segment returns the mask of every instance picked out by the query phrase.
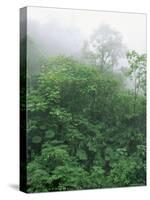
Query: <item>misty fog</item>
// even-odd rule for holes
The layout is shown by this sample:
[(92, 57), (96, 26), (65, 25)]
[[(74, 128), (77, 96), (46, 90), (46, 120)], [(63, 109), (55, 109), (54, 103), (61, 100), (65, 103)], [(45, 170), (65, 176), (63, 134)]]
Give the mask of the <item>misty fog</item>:
[(28, 35), (32, 37), (38, 45), (42, 48), (49, 54), (53, 54), (64, 53), (69, 55), (71, 54), (78, 53), (82, 45), (83, 41), (89, 39), (92, 34), (101, 26), (105, 24), (109, 26), (114, 30), (118, 31), (123, 37), (123, 42), (129, 50), (133, 49), (140, 53), (146, 53), (146, 15), (144, 14), (124, 13), (112, 12), (81, 10), (63, 9), (32, 7), (28, 7)]
[(70, 56), (74, 55), (75, 56), (79, 54), (80, 50), (82, 47), (84, 38), (81, 32), (75, 28), (71, 27), (67, 27), (67, 28), (63, 26), (58, 22), (53, 21), (45, 24), (38, 24), (38, 22), (36, 21), (32, 21), (30, 22), (29, 23), (28, 36), (32, 39), (35, 44), (36, 45), (40, 48), (43, 53), (50, 56), (51, 55), (57, 55), (62, 54)]
[[(146, 53), (146, 15), (142, 14), (122, 13), (112, 12), (94, 11), (63, 9), (44, 8), (28, 7), (28, 22), (27, 26), (28, 44), (28, 51), (37, 58), (34, 60), (38, 60), (40, 56), (46, 57), (60, 55), (72, 56), (81, 60), (83, 56), (83, 51), (84, 42), (90, 39), (92, 35), (96, 32), (99, 27), (106, 25), (112, 29), (120, 34), (122, 38), (122, 44), (125, 46), (126, 50), (135, 50), (140, 53)], [(127, 60), (124, 55), (118, 59), (118, 66), (116, 66), (116, 70), (126, 67), (128, 65)]]
[[(39, 71), (40, 66), (42, 65), (40, 61), (43, 58), (47, 58), (51, 56), (56, 56), (60, 55), (71, 56), (79, 60), (84, 60), (84, 54), (83, 50), (85, 42), (90, 42), (90, 38), (103, 26), (108, 26), (108, 34), (106, 29), (105, 35), (111, 35), (111, 31), (117, 32), (120, 37), (118, 40), (124, 49), (122, 55), (123, 56), (118, 57), (117, 64), (113, 69), (118, 73), (128, 67), (128, 64), (126, 56), (126, 52), (129, 50), (134, 50), (140, 53), (146, 53), (146, 15), (142, 14), (122, 13), (112, 12), (92, 11), (64, 9), (40, 8), (32, 7), (28, 7), (28, 22), (27, 26), (28, 46), (28, 66), (29, 72), (34, 70), (34, 72)], [(126, 83), (131, 86), (131, 82), (130, 81)], [(110, 47), (116, 44), (110, 43)], [(111, 30), (109, 34), (109, 29)], [(118, 50), (118, 54), (120, 53)]]

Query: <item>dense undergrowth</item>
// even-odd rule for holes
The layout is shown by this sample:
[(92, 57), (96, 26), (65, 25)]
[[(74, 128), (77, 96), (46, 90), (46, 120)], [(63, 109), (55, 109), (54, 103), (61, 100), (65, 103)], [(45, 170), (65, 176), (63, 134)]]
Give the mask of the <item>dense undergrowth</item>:
[(49, 59), (42, 67), (40, 74), (28, 79), (27, 113), (28, 117), (27, 136), (28, 159), (27, 172), (27, 182), (28, 192), (38, 192), (81, 189), (143, 185), (145, 185), (146, 179), (145, 149), (146, 115), (146, 97), (140, 93), (136, 97), (133, 91), (125, 88), (122, 79), (117, 75), (111, 72), (106, 72), (99, 69), (82, 64), (71, 58), (67, 58), (62, 56), (58, 56)]

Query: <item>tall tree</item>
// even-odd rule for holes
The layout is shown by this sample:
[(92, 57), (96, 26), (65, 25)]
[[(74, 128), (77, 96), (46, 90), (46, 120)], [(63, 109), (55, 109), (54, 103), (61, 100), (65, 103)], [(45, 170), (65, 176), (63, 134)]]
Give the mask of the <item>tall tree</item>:
[(127, 53), (127, 57), (129, 65), (129, 67), (128, 74), (131, 80), (133, 81), (134, 85), (134, 91), (136, 97), (139, 93), (146, 95), (146, 63), (147, 61), (146, 54), (139, 54), (135, 51), (134, 50)]
[(118, 65), (118, 63), (119, 59), (125, 56), (126, 48), (123, 44), (122, 39), (122, 37), (120, 33), (114, 30), (107, 25), (102, 25), (95, 31), (89, 40), (84, 42), (83, 49), (82, 48), (83, 52), (84, 58), (91, 64), (103, 69), (113, 68), (113, 67)]

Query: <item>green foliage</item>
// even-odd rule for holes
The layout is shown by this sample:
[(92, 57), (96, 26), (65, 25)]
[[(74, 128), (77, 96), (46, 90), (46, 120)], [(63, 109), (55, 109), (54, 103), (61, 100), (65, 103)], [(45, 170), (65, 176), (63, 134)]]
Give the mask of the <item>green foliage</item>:
[(133, 91), (129, 91), (123, 87), (122, 80), (116, 75), (110, 72), (99, 71), (99, 69), (87, 66), (72, 59), (61, 56), (51, 58), (45, 61), (40, 74), (34, 78), (34, 83), (28, 86), (27, 105), (28, 123), (27, 127), (28, 149), (27, 183), (28, 187), (28, 192), (54, 191), (110, 187), (136, 185), (145, 185), (146, 174), (145, 153), (145, 133), (146, 127), (145, 110), (146, 104), (144, 95), (137, 94), (136, 99), (136, 110), (133, 109), (135, 103)]
[(141, 55), (136, 52), (136, 51), (132, 51), (127, 53), (127, 57), (130, 67), (128, 71), (128, 74), (131, 80), (133, 80), (134, 84), (134, 88), (135, 94), (136, 95), (140, 92), (141, 92), (145, 94), (146, 94), (146, 63), (147, 61), (146, 54), (141, 54)]

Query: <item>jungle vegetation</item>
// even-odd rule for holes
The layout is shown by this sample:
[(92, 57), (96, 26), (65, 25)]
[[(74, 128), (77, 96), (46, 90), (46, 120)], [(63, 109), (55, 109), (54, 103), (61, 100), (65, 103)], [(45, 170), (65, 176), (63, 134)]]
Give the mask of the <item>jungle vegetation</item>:
[[(113, 32), (114, 36), (106, 41), (100, 49), (101, 40), (97, 36), (90, 41), (90, 45), (94, 45), (95, 50), (92, 53), (88, 41), (84, 47), (84, 59), (80, 60), (70, 56), (62, 55), (46, 57), (42, 58), (38, 67), (39, 73), (29, 73), (27, 79), (27, 176), (27, 192), (41, 192), (67, 190), (73, 190), (99, 188), (146, 185), (146, 54), (140, 54), (135, 51), (128, 51), (126, 55), (128, 62), (128, 67), (121, 73), (117, 73), (114, 69), (118, 59), (119, 54), (119, 48), (124, 49), (115, 37), (116, 33)], [(37, 67), (37, 60), (31, 65)], [(113, 51), (110, 50), (109, 46), (114, 47)], [(35, 54), (41, 54), (38, 50)]]
[(72, 58), (60, 56), (51, 58), (49, 60), (40, 73), (29, 86), (27, 100), (28, 124), (27, 133), (28, 143), (28, 164), (27, 168), (28, 176), (28, 192), (67, 190), (94, 188), (140, 185), (145, 185), (145, 172), (146, 168), (145, 163), (145, 146), (146, 112), (145, 82), (145, 78), (139, 74), (144, 72), (140, 68), (144, 58), (133, 52), (128, 54), (131, 64), (128, 74), (136, 80), (133, 90), (128, 90), (124, 87), (122, 79), (112, 72), (107, 72), (80, 63)]

